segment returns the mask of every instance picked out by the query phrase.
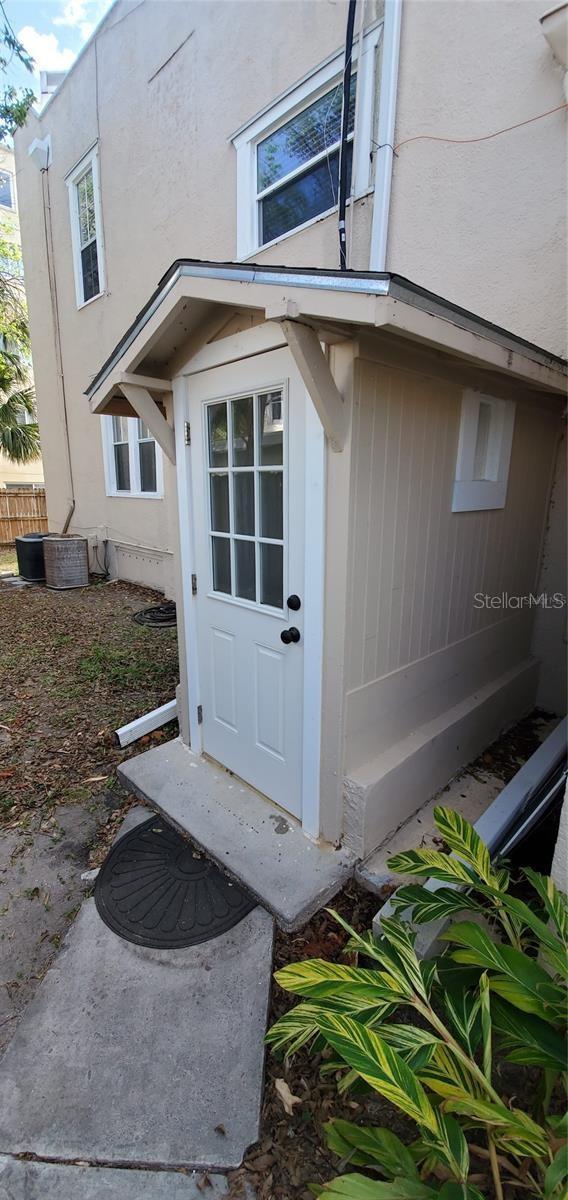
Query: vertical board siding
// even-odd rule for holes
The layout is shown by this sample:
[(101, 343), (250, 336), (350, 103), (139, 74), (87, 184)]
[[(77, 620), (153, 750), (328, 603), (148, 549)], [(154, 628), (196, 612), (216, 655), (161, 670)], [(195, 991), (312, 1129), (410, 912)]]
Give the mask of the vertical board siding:
[(462, 389), (457, 383), (358, 359), (354, 400), (350, 536), (347, 690), (355, 689), (498, 623), (511, 614), (508, 610), (475, 608), (475, 593), (525, 595), (535, 590), (551, 469), (558, 426), (556, 415), (520, 399), (517, 405), (506, 508), (499, 510), (457, 513), (451, 511), (458, 440)]
[(14, 543), (15, 537), (34, 532), (47, 532), (48, 526), (45, 490), (20, 488), (0, 488), (0, 545), (8, 545)]

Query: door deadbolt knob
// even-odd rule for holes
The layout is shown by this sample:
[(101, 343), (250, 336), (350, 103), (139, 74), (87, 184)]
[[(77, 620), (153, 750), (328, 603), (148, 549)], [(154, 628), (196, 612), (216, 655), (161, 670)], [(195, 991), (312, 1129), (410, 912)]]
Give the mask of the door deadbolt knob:
[(287, 603), (288, 608), (294, 611), (298, 611), (301, 607), (301, 600), (299, 596), (295, 594), (288, 596)]
[(298, 643), (301, 637), (300, 632), (296, 627), (293, 626), (288, 629), (281, 632), (281, 639), (283, 643), (287, 645), (291, 643)]

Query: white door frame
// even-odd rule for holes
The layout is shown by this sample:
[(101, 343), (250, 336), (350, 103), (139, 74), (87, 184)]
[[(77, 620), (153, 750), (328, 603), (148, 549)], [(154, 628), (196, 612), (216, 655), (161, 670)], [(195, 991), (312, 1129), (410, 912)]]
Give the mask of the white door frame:
[[(321, 750), (325, 547), (325, 461), (326, 447), (324, 430), (310, 396), (306, 390), (305, 417), (305, 520), (304, 642), (302, 789), (302, 828), (306, 835), (315, 840), (320, 836), (320, 772)], [(188, 418), (191, 375), (177, 375), (172, 382), (174, 417), (180, 553), (180, 579), (185, 650), (185, 667), (188, 695), (189, 727), (192, 752), (202, 753), (202, 739), (198, 708), (200, 704), (199, 653), (196, 597), (192, 593), (192, 575), (196, 574), (195, 537), (192, 490), (191, 445), (187, 445), (185, 433)], [(225, 365), (227, 358), (221, 354), (218, 366)], [(193, 448), (202, 443), (196, 432)], [(259, 354), (251, 359), (258, 366)]]

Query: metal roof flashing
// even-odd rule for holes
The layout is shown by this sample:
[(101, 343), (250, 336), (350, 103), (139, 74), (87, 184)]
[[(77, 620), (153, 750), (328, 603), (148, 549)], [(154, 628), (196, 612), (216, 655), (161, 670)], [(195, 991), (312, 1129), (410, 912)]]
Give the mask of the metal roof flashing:
[[(457, 329), (481, 339), (553, 372), (557, 379), (554, 387), (543, 378), (543, 390), (562, 391), (558, 377), (566, 377), (566, 360), (480, 317), (400, 276), (391, 273), (357, 272), (308, 268), (275, 267), (256, 263), (207, 262), (199, 260), (178, 259), (171, 266), (144, 307), (127, 330), (86, 390), (90, 401), (177, 284), (184, 279), (224, 282), (244, 284), (252, 288), (270, 286), (309, 290), (316, 295), (324, 291), (341, 297), (358, 296), (385, 298), (452, 325)], [(359, 314), (356, 319), (360, 326), (373, 323)], [(343, 312), (337, 319), (349, 320)]]

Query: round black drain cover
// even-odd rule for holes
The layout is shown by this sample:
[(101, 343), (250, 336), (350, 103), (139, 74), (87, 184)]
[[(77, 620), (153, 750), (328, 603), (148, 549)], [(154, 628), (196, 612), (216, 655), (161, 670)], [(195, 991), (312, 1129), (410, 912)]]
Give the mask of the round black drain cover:
[(98, 912), (104, 922), (122, 938), (143, 946), (167, 949), (186, 947), (212, 939), (230, 930), (256, 905), (254, 900), (162, 819), (155, 817), (144, 822), (122, 837), (111, 850), (97, 877), (94, 896)]

